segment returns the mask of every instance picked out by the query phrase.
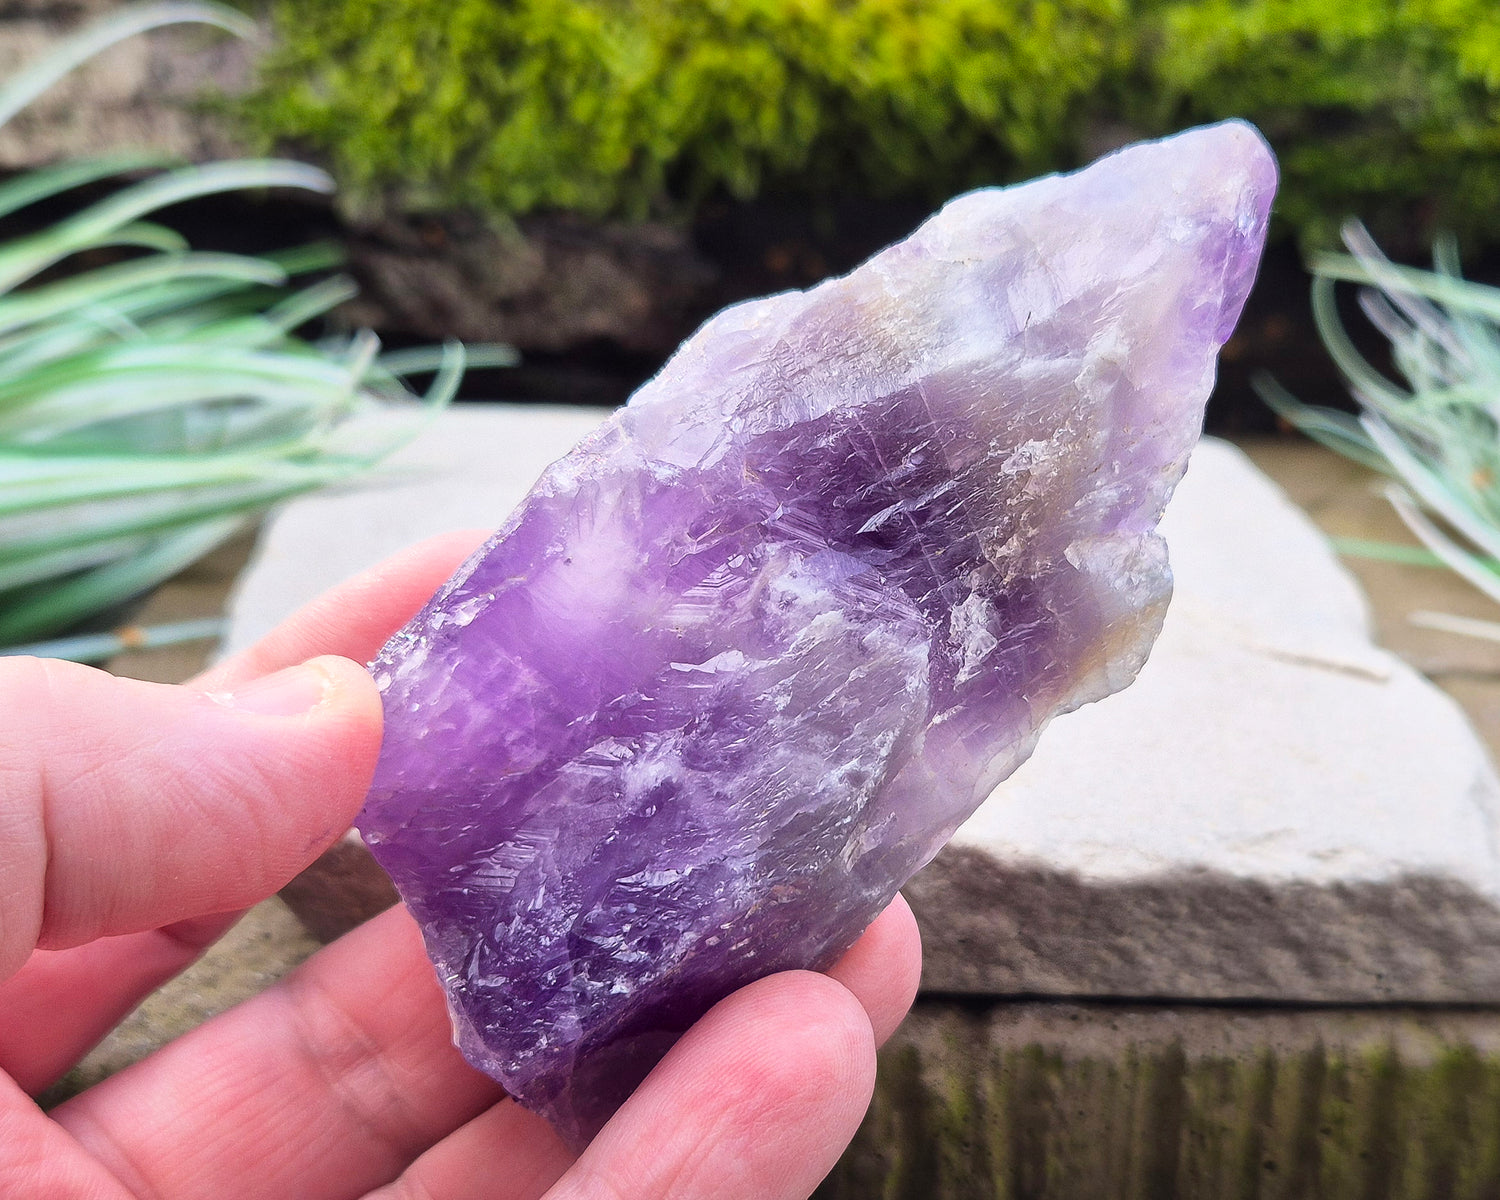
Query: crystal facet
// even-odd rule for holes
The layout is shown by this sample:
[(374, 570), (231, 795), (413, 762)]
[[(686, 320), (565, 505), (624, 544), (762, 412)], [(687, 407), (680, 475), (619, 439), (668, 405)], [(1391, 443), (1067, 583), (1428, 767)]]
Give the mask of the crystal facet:
[(1272, 156), (1250, 126), (1232, 122), (1121, 151), (1078, 173), (960, 196), (911, 236), (842, 279), (730, 308), (707, 323), (627, 406), (545, 473), (524, 503), (380, 655), (373, 668), (385, 698), (387, 739), (360, 829), (421, 924), (467, 1057), (577, 1144), (592, 1134), (693, 1020), (735, 988), (775, 970), (829, 966), (954, 829), (1028, 754), (1049, 718), (1126, 686), (1145, 660), (1170, 596), (1170, 575), (1156, 523), (1196, 439), (1219, 348), (1232, 330), (1255, 273), (1276, 178)]

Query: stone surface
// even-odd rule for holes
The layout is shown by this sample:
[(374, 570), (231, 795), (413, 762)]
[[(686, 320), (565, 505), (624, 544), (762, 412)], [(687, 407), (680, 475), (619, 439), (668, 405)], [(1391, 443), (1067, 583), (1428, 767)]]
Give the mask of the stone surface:
[(1500, 784), (1458, 706), (1391, 654), (1370, 644), (1364, 599), (1312, 524), (1232, 448), (1204, 442), (1162, 526), (1172, 551), (1177, 594), (1151, 659), (1132, 688), (1110, 702), (1056, 720), (1034, 756), (956, 834), (946, 854), (907, 889), (925, 931), (927, 988), (941, 991), (1329, 1001), (1500, 1001)]
[(1270, 152), (1251, 128), (1232, 122), (1127, 149), (1076, 174), (967, 195), (849, 276), (730, 309), (713, 319), (607, 424), (545, 473), (524, 504), (381, 653), (371, 668), (385, 698), (386, 741), (359, 827), (423, 927), (466, 1056), (577, 1143), (588, 1139), (687, 1026), (727, 993), (774, 970), (828, 967), (997, 783), (1027, 757), (1048, 719), (1124, 687), (1143, 663), (1171, 593), (1164, 546), (1154, 527), (1196, 441), (1219, 347), (1231, 332), (1254, 276), (1276, 181)]

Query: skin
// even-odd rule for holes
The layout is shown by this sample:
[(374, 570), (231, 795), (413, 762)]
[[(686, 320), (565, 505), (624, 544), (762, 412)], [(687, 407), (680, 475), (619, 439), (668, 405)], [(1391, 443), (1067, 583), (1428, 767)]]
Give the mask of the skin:
[(317, 599), (254, 647), (181, 688), (124, 680), (69, 663), (0, 659), (0, 1189), (0, 1195), (43, 1198), (380, 1197), (384, 1200), (646, 1200), (703, 1197), (767, 1200), (808, 1196), (852, 1137), (872, 1095), (875, 1049), (902, 1019), (915, 993), (921, 955), (914, 920), (900, 897), (831, 972), (773, 975), (725, 999), (687, 1034), (579, 1158), (569, 1153), (542, 1120), (519, 1108), (454, 1050), (442, 997), (411, 918), (398, 906), (322, 950), (280, 983), (45, 1115), (30, 1098), (58, 1078), (153, 989), (188, 965), (250, 905), (276, 891), (337, 838), (356, 814), (376, 763), (381, 731), (380, 701), (363, 663), (478, 543), (479, 534), (456, 534), (419, 545)]

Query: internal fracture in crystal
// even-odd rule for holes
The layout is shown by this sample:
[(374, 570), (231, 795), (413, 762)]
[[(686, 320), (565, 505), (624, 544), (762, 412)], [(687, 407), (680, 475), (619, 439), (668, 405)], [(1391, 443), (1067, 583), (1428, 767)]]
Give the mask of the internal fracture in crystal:
[(842, 279), (730, 308), (707, 323), (621, 411), (545, 473), (521, 507), (382, 652), (373, 668), (386, 705), (386, 745), (359, 828), (421, 924), (466, 1056), (577, 1144), (589, 1138), (690, 1024), (730, 991), (775, 970), (831, 966), (900, 887), (1027, 755), (1049, 718), (1126, 686), (1143, 664), (1170, 597), (1170, 572), (1156, 524), (1196, 440), (1219, 349), (1233, 328), (1256, 270), (1275, 182), (1274, 160), (1250, 126), (1228, 123), (1125, 149), (1077, 173), (958, 197), (913, 234)]

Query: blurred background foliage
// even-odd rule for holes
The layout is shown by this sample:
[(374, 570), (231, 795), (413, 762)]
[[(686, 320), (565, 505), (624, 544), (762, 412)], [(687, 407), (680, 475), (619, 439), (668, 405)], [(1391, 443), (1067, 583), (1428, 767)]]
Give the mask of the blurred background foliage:
[(1342, 217), (1357, 212), (1386, 244), (1423, 245), (1437, 228), (1453, 230), (1469, 245), (1500, 243), (1500, 8), (1490, 0), (941, 0), (454, 0), (437, 11), (423, 0), (275, 0), (247, 7), (269, 13), (276, 42), (240, 115), (261, 144), (320, 156), (354, 197), (416, 209), (460, 205), (509, 216), (559, 208), (593, 216), (688, 217), (710, 195), (796, 194), (817, 202), (853, 193), (938, 200), (965, 188), (1076, 165), (1115, 143), (1228, 116), (1244, 116), (1262, 126), (1283, 160), (1282, 227), (1308, 246), (1330, 243)]
[(521, 214), (543, 207), (637, 217), (689, 207), (716, 188), (747, 200), (768, 183), (794, 178), (813, 193), (852, 188), (879, 195), (914, 189), (936, 195), (1008, 174), (1045, 169), (1069, 156), (1084, 98), (1098, 91), (1110, 75), (1123, 8), (1113, 0), (1018, 4), (985, 0), (643, 0), (454, 0), (437, 20), (423, 0), (278, 0), (272, 7), (277, 41), (247, 115), (267, 140), (292, 139), (329, 154), (347, 188), (398, 185), (409, 192)]

